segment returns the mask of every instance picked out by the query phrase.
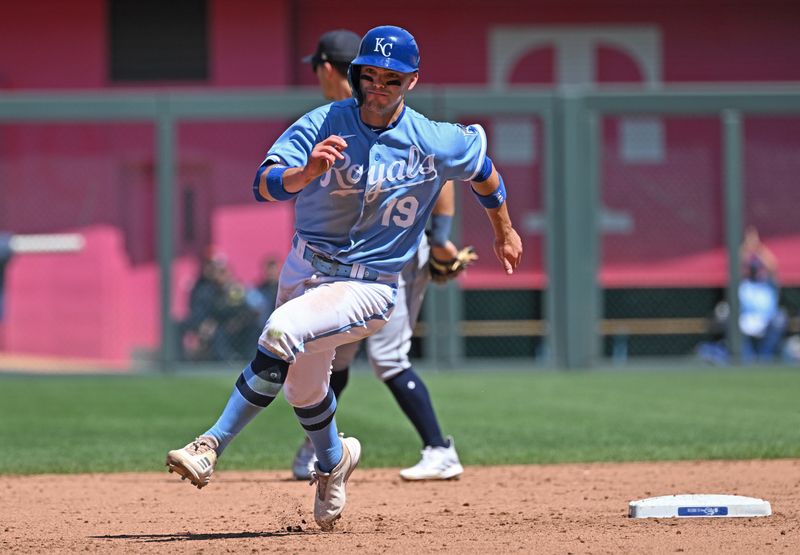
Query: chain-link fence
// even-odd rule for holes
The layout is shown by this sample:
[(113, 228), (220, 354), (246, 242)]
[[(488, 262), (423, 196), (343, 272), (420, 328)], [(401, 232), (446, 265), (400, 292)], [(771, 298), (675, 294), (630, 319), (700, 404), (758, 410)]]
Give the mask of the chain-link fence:
[[(95, 111), (89, 97), (73, 106), (74, 97), (55, 102), (53, 121), (29, 108), (31, 123), (15, 121), (25, 119), (25, 105), (0, 127), (0, 207), (3, 254), (2, 311), (0, 321), (0, 360), (6, 368), (122, 369), (174, 366), (182, 362), (236, 365), (252, 357), (262, 325), (274, 304), (277, 274), (292, 234), (292, 206), (253, 203), (250, 184), (267, 148), (291, 120), (291, 116), (221, 121), (167, 120), (169, 132), (164, 134), (155, 104), (132, 103), (109, 94), (102, 98), (117, 108), (123, 122), (107, 114), (101, 101)], [(163, 171), (166, 150), (174, 164), (169, 172)], [(318, 99), (307, 94), (309, 107)], [(170, 183), (166, 202), (164, 181)]]
[(155, 206), (153, 181), (154, 125), (145, 123), (20, 123), (0, 126), (0, 179), (2, 183), (0, 227), (7, 234), (11, 248), (5, 270), (1, 349), (13, 363), (35, 364), (37, 359), (49, 357), (72, 362), (95, 361), (110, 367), (127, 367), (133, 354), (141, 350), (156, 352), (159, 347), (157, 277), (158, 269), (155, 258), (156, 231), (153, 212)]
[(540, 117), (521, 114), (516, 116), (500, 115), (488, 118), (484, 115), (460, 116), (466, 122), (479, 122), (486, 130), (490, 156), (503, 175), (509, 197), (509, 212), (523, 239), (525, 251), (523, 259), (514, 276), (505, 275), (493, 251), (493, 237), (483, 207), (475, 201), (466, 184), (460, 188), (459, 211), (461, 222), (460, 237), (462, 244), (475, 246), (481, 258), (461, 280), (460, 284), (464, 291), (461, 334), (464, 338), (464, 354), (468, 357), (507, 358), (526, 358), (539, 365), (544, 362), (547, 347), (543, 303), (545, 282), (545, 257), (546, 209), (544, 205), (544, 126)]
[[(601, 232), (602, 236), (600, 278), (603, 288), (603, 354), (619, 362), (630, 356), (700, 356), (710, 343), (724, 347), (728, 314), (726, 286), (728, 279), (726, 248), (721, 126), (718, 118), (700, 117), (613, 116), (605, 119), (603, 127)], [(779, 266), (783, 263), (787, 280), (796, 287), (799, 278), (791, 250), (797, 251), (800, 228), (791, 198), (798, 198), (795, 181), (800, 167), (800, 135), (797, 118), (748, 117), (743, 120), (745, 180), (743, 224), (757, 227), (764, 243), (777, 251)], [(788, 318), (783, 334), (790, 334), (796, 326), (797, 306), (793, 304), (791, 285), (780, 300)]]
[[(513, 277), (504, 276), (497, 263), (486, 217), (465, 186), (459, 187), (457, 243), (475, 245), (482, 259), (455, 285), (430, 288), (414, 356), (458, 363), (463, 358), (515, 358), (535, 364), (582, 365), (604, 356), (621, 363), (638, 356), (693, 357), (698, 344), (721, 340), (731, 328), (720, 316), (720, 302), (731, 299), (731, 239), (752, 223), (778, 258), (781, 302), (788, 316), (784, 336), (797, 334), (800, 281), (797, 252), (800, 237), (795, 176), (800, 175), (800, 126), (796, 114), (800, 109), (800, 94), (748, 99), (745, 107), (777, 111), (781, 116), (744, 113), (741, 157), (731, 157), (720, 117), (725, 103), (672, 97), (619, 97), (651, 102), (646, 109), (627, 111), (587, 94), (586, 98), (520, 90), (508, 92), (444, 90), (415, 92), (412, 105), (435, 118), (482, 124), (489, 138), (489, 153), (506, 178), (511, 214), (525, 244), (525, 261)], [(293, 205), (254, 203), (249, 187), (266, 149), (294, 116), (319, 103), (316, 90), (289, 93), (92, 95), (41, 98), (0, 95), (0, 255), (2, 282), (0, 357), (3, 367), (131, 368), (209, 362), (236, 366), (249, 358), (274, 297), (276, 272), (288, 248), (293, 225)], [(741, 193), (737, 194), (729, 170), (730, 160), (741, 163)], [(599, 116), (595, 135), (583, 128), (592, 112)]]

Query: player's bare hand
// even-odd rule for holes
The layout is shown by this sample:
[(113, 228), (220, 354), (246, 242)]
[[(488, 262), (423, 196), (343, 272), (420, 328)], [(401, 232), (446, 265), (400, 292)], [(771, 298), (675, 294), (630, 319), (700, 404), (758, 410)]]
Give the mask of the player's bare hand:
[(337, 160), (343, 160), (345, 156), (341, 153), (348, 145), (344, 139), (336, 135), (332, 135), (315, 145), (309, 157), (308, 163), (306, 164), (305, 171), (307, 178), (311, 180), (325, 173), (335, 164)]
[(521, 239), (518, 234), (513, 228), (509, 228), (500, 236), (496, 237), (494, 245), (495, 254), (502, 265), (507, 275), (512, 275), (515, 268), (517, 268), (521, 260), (523, 250)]

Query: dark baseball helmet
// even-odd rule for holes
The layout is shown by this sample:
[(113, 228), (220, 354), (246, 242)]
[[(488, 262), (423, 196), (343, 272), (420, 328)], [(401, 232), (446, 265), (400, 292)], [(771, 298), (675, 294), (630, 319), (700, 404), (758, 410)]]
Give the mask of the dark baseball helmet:
[(363, 100), (359, 85), (361, 66), (368, 65), (388, 69), (402, 73), (413, 73), (418, 71), (420, 58), (418, 46), (413, 36), (406, 30), (396, 26), (387, 25), (374, 28), (367, 32), (362, 39), (359, 48), (358, 56), (352, 61), (348, 72), (348, 76), (354, 96), (360, 106)]

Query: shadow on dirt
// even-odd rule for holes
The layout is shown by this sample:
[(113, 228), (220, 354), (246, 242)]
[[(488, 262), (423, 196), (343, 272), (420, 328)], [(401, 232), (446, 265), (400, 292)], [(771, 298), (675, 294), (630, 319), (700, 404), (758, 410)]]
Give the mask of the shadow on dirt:
[(143, 534), (128, 534), (108, 535), (90, 536), (91, 539), (132, 540), (148, 543), (151, 542), (168, 542), (220, 540), (231, 539), (241, 539), (275, 537), (283, 537), (311, 533), (315, 531), (305, 531), (299, 526), (294, 526), (287, 529), (271, 532), (238, 532), (216, 533), (189, 533)]

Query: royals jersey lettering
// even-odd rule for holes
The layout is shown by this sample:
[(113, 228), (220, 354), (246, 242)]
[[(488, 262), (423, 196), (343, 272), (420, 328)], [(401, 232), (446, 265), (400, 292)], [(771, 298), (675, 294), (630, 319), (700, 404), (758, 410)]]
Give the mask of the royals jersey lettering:
[(265, 163), (278, 163), (298, 167), (304, 167), (315, 144), (331, 135), (338, 135), (348, 142), (343, 159), (301, 191), (296, 198), (296, 232), (315, 248), (344, 263), (359, 263), (381, 272), (398, 274), (417, 248), (437, 196), (446, 180), (471, 180), (482, 166), (486, 152), (486, 136), (479, 125), (465, 127), (457, 124), (434, 122), (407, 107), (390, 128), (377, 133), (361, 121), (358, 108), (353, 98), (323, 106), (310, 112), (293, 124), (275, 143), (269, 151)]

